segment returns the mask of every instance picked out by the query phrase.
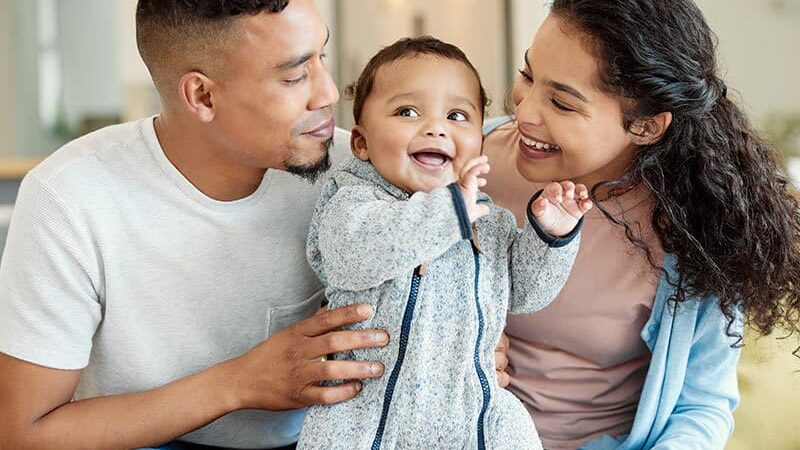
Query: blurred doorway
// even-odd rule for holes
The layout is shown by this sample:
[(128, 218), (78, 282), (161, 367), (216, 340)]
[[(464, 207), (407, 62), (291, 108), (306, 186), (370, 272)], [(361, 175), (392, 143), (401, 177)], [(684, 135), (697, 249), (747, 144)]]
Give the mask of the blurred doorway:
[[(511, 0), (341, 0), (336, 3), (338, 53), (337, 70), (338, 82), (342, 88), (355, 81), (370, 57), (383, 47), (402, 37), (430, 35), (458, 46), (464, 51), (481, 74), (483, 84), (493, 103), (489, 114), (500, 114), (510, 78), (508, 50), (510, 46), (507, 22)], [(351, 101), (343, 98), (337, 108), (337, 124), (347, 130), (353, 125)]]

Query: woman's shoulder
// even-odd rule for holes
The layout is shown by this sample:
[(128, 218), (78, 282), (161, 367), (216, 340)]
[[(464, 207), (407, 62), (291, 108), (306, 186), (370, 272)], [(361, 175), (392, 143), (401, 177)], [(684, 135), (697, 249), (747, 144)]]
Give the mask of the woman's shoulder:
[(489, 118), (484, 121), (483, 130), (484, 137), (500, 128), (506, 128), (506, 129), (514, 127), (514, 116), (500, 116)]

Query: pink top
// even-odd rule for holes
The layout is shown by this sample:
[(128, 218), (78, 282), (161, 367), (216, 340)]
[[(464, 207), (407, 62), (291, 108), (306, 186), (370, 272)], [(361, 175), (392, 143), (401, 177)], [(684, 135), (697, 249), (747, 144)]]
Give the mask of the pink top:
[[(511, 389), (526, 405), (533, 416), (545, 447), (549, 450), (575, 449), (585, 441), (607, 434), (613, 436), (628, 433), (631, 428), (651, 355), (639, 335), (650, 315), (659, 277), (649, 265), (644, 254), (625, 241), (622, 229), (613, 225), (596, 209), (587, 214), (580, 249), (572, 273), (561, 293), (549, 307), (534, 315), (509, 317), (506, 331), (511, 343), (509, 352)], [(631, 192), (622, 199), (634, 203), (627, 215), (649, 217), (647, 196)]]
[[(549, 450), (575, 449), (583, 443), (606, 434), (614, 436), (630, 432), (651, 355), (639, 335), (650, 315), (660, 275), (647, 261), (645, 254), (626, 239), (622, 228), (611, 224), (596, 207), (587, 214), (577, 259), (566, 285), (554, 302), (545, 309), (533, 315), (509, 316), (506, 330), (510, 340), (509, 360), (512, 392), (520, 398), (531, 413), (545, 447)], [(519, 217), (525, 209), (518, 192), (525, 191), (528, 198), (535, 188), (514, 171), (513, 155), (493, 155), (491, 149), (486, 147), (494, 172), (487, 191), (502, 206), (512, 208)], [(663, 257), (663, 251), (650, 225), (652, 203), (646, 190), (638, 188), (603, 204), (612, 212), (624, 212), (627, 222), (641, 224), (646, 239), (658, 263)], [(499, 188), (492, 192), (493, 183)]]

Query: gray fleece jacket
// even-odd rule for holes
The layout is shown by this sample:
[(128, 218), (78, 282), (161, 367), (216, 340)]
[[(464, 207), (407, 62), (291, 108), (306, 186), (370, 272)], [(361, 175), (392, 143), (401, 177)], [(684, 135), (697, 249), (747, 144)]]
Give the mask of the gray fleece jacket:
[(515, 396), (497, 385), (493, 355), (508, 314), (532, 313), (548, 305), (564, 285), (577, 253), (580, 224), (570, 236), (558, 240), (531, 226), (519, 231), (512, 213), (491, 204), (485, 194), (480, 198), (490, 206), (491, 214), (470, 225), (460, 190), (454, 185), (410, 196), (386, 181), (369, 163), (354, 159), (332, 175), (319, 198), (310, 229), (307, 249), (309, 262), (327, 288), (326, 294), (331, 308), (365, 302), (374, 306), (374, 317), (348, 329), (385, 329), (392, 339), (383, 349), (364, 349), (335, 355), (336, 359), (375, 360), (384, 362), (387, 371), (381, 379), (363, 381), (363, 390), (353, 399), (336, 405), (311, 407), (306, 416), (298, 446), (299, 450), (542, 449), (529, 413)]

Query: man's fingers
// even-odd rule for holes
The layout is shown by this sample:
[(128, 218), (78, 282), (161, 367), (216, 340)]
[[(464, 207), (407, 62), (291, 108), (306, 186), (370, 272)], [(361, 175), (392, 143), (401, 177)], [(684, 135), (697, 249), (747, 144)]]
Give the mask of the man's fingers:
[(303, 369), (303, 374), (298, 377), (305, 383), (312, 383), (317, 384), (321, 381), (353, 380), (369, 378), (377, 378), (383, 375), (385, 369), (382, 363), (373, 361), (320, 361), (322, 360), (310, 364)]
[(352, 331), (351, 330), (330, 332), (313, 338), (304, 343), (304, 350), (302, 353), (311, 359), (316, 359), (325, 355), (364, 348), (373, 348), (382, 347), (387, 344), (389, 339), (388, 335), (385, 331), (377, 330), (366, 330)]
[(311, 385), (307, 386), (301, 391), (297, 400), (305, 406), (316, 404), (320, 404), (327, 405), (348, 400), (356, 396), (362, 387), (361, 383), (357, 381), (351, 381), (340, 385), (329, 387), (324, 387)]
[(321, 335), (335, 329), (362, 321), (368, 318), (372, 315), (373, 311), (371, 306), (366, 304), (358, 304), (321, 312), (319, 311), (313, 316), (297, 323), (294, 327), (305, 336), (312, 337)]

